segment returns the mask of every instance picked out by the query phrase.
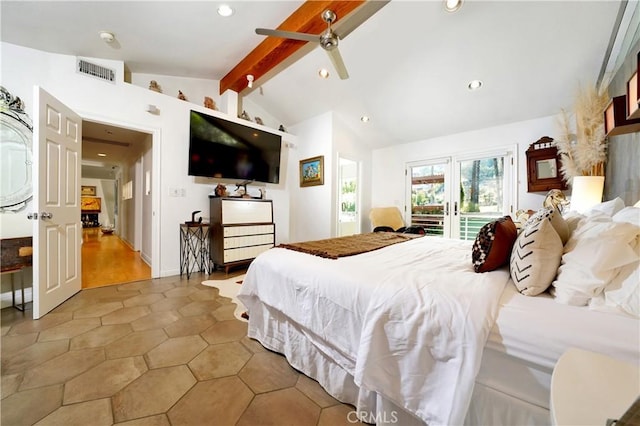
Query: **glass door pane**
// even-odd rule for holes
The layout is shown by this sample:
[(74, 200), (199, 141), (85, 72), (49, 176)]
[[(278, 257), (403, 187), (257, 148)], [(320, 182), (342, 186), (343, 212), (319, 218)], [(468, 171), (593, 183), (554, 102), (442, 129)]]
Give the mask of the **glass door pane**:
[(487, 223), (506, 214), (505, 189), (505, 156), (495, 156), (495, 157), (464, 160), (458, 161), (456, 169), (459, 186), (459, 194), (454, 205), (454, 237), (466, 240), (473, 240), (482, 226)]
[(407, 166), (407, 174), (409, 179), (411, 216), (411, 226), (423, 226), (428, 235), (439, 236), (448, 236), (449, 204), (447, 188), (447, 181), (449, 161), (444, 160), (435, 162)]

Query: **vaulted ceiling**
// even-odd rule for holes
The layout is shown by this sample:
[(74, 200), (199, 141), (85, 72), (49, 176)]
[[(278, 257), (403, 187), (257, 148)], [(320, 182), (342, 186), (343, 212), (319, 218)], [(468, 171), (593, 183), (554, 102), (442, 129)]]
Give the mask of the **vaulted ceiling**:
[[(446, 12), (441, 1), (391, 1), (375, 12), (340, 42), (339, 48), (351, 78), (339, 80), (325, 51), (314, 43), (294, 42), (257, 35), (254, 28), (281, 28), (317, 34), (326, 26), (315, 9), (328, 3), (339, 12), (337, 25), (349, 25), (349, 17), (358, 12), (360, 1), (344, 7), (345, 2), (251, 1), (229, 1), (236, 14), (226, 19), (216, 13), (219, 1), (108, 2), (104, 1), (1, 1), (1, 39), (7, 42), (56, 53), (121, 60), (131, 72), (215, 79), (221, 81), (221, 87), (233, 88), (289, 126), (329, 111), (362, 141), (374, 148), (420, 140), (554, 114), (571, 103), (578, 84), (595, 84), (599, 79), (621, 7), (621, 1), (466, 1), (457, 13)], [(106, 45), (97, 35), (103, 29), (115, 33), (116, 45)], [(249, 70), (257, 76), (253, 89), (242, 88)], [(471, 92), (467, 86), (475, 78), (483, 81), (482, 89)], [(282, 62), (281, 52), (300, 45), (300, 49)], [(317, 70), (323, 67), (331, 72), (329, 79), (320, 79)], [(268, 47), (252, 59), (251, 52), (262, 44)], [(302, 18), (293, 14), (301, 7), (307, 11)], [(368, 124), (360, 121), (362, 114), (370, 117)], [(637, 2), (624, 3), (637, 9)]]

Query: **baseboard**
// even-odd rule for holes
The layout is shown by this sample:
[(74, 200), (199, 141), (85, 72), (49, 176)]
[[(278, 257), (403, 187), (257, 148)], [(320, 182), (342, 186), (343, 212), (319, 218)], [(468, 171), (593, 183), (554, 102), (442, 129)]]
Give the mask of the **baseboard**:
[(150, 267), (152, 267), (152, 261), (151, 259), (146, 253), (140, 252), (140, 256), (143, 261)]

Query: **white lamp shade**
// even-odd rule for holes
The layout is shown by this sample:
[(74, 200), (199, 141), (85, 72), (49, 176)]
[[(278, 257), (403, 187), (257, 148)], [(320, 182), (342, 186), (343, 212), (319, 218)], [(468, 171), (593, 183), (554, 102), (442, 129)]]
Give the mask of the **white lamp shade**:
[(602, 201), (604, 185), (604, 176), (577, 176), (573, 178), (572, 185), (571, 210), (576, 211), (580, 213), (584, 213)]

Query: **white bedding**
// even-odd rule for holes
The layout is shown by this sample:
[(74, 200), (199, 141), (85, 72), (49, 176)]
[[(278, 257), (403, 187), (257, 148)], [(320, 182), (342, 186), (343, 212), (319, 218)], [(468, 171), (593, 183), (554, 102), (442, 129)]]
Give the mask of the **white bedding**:
[[(374, 392), (430, 424), (461, 424), (465, 416), (486, 340), (495, 318), (501, 293), (510, 276), (506, 269), (477, 275), (471, 267), (471, 242), (424, 237), (356, 256), (331, 260), (279, 248), (269, 250), (252, 262), (238, 297), (250, 311), (249, 336), (265, 342), (283, 339), (276, 325), (267, 325), (262, 331), (253, 326), (253, 310), (262, 312), (264, 305), (268, 311), (282, 313), (312, 344), (308, 357), (326, 356), (352, 376), (361, 390)], [(264, 329), (274, 330), (271, 337), (264, 334)], [(260, 322), (269, 322), (261, 314)], [(305, 354), (297, 354), (298, 359), (303, 359)]]

